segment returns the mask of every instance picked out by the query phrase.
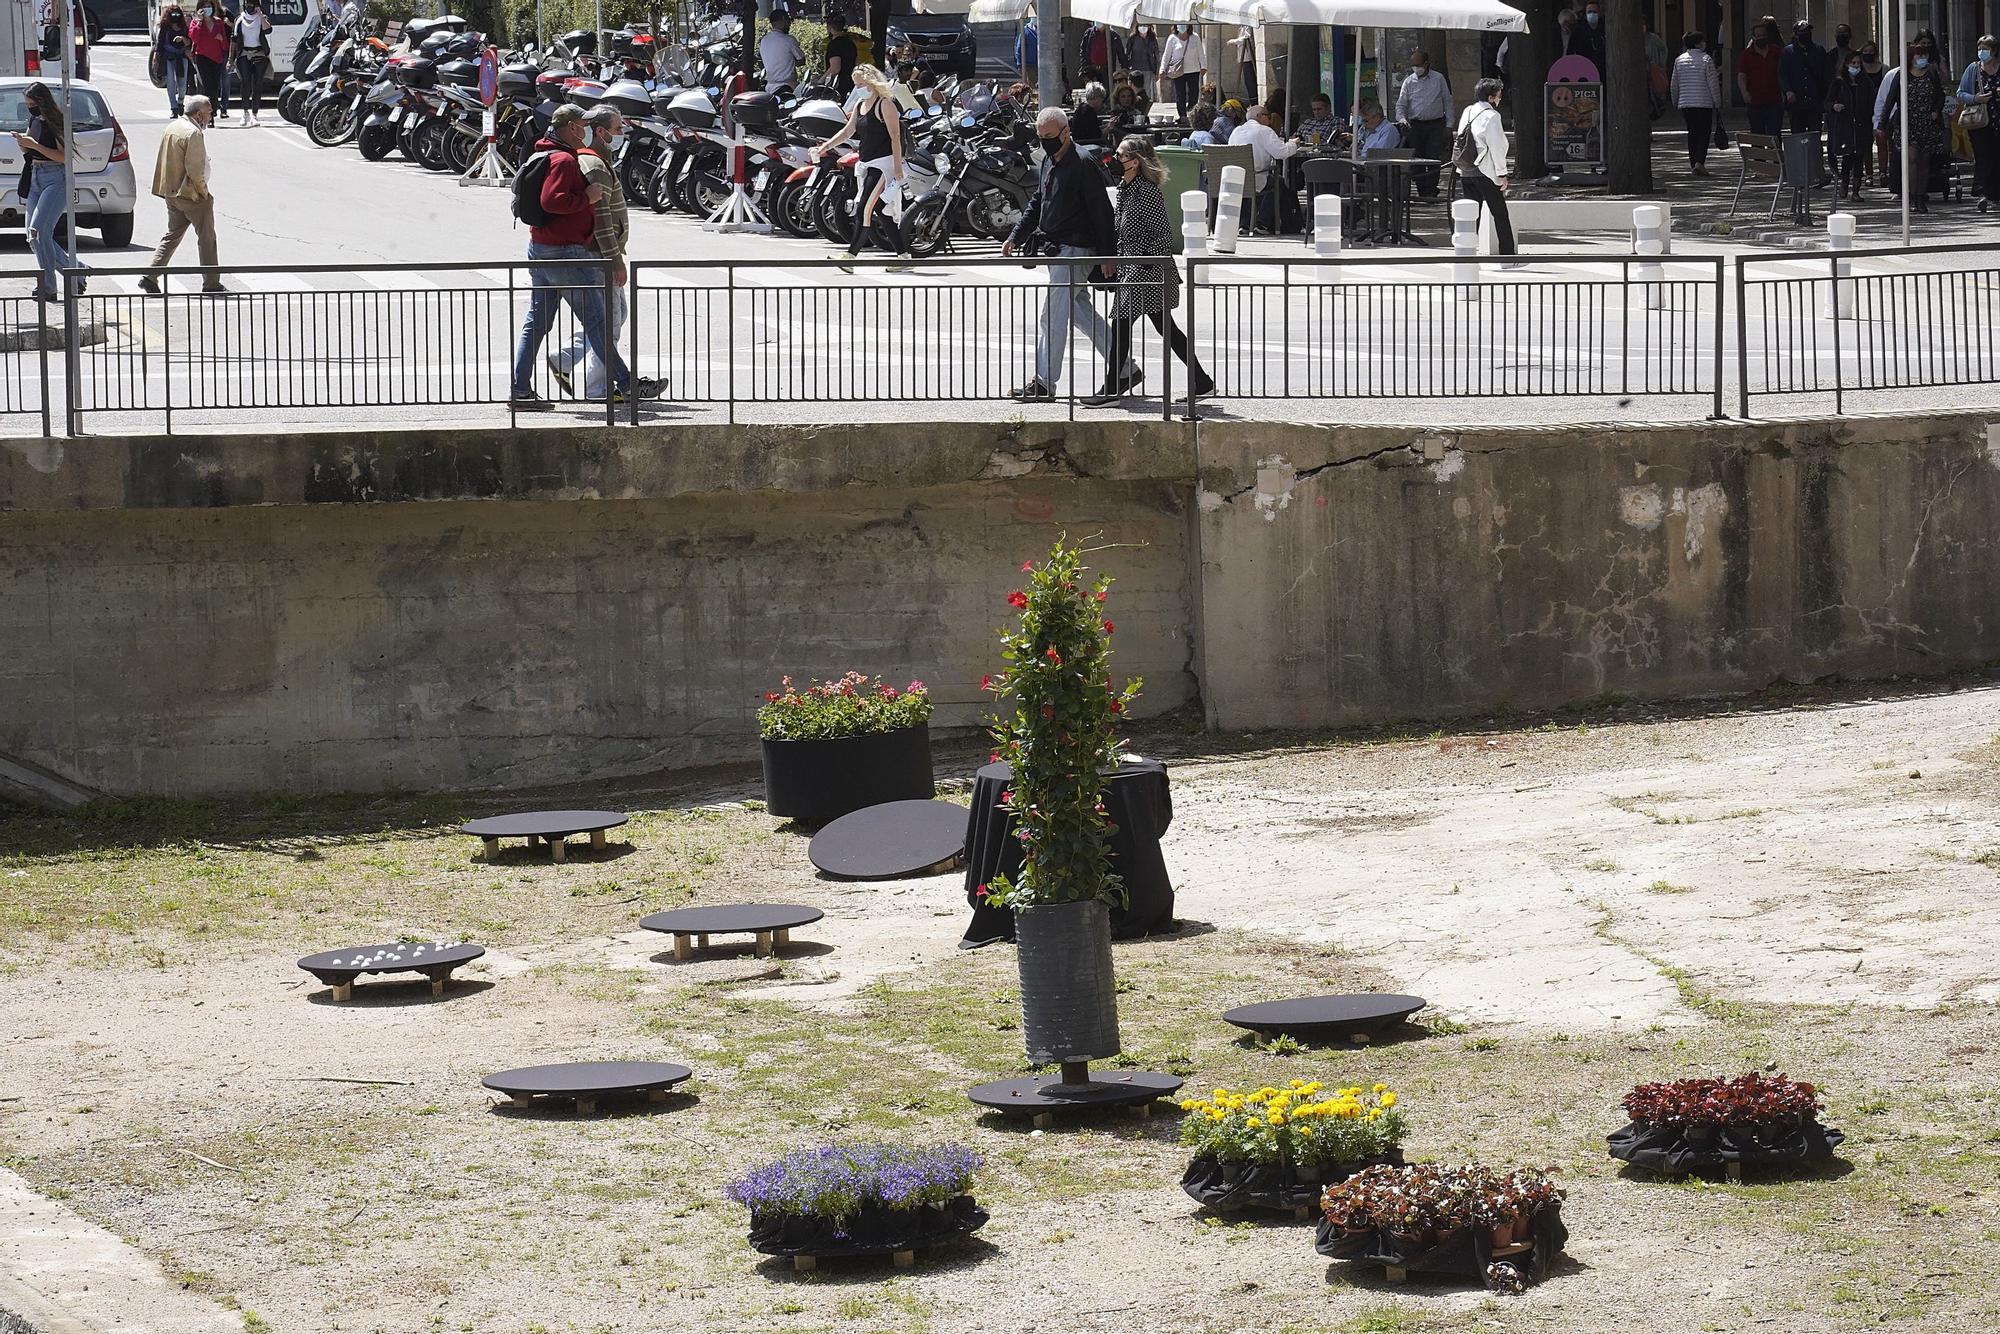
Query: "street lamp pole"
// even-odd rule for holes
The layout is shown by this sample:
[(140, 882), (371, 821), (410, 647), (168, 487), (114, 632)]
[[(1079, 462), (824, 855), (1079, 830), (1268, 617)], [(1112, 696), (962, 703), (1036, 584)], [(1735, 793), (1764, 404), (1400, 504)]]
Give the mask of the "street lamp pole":
[(78, 248), (75, 220), (75, 117), (72, 92), (75, 64), (76, 23), (78, 0), (57, 0), (65, 7), (62, 77), (63, 100), (64, 198), (63, 222), (67, 235), (66, 248), (73, 258)]

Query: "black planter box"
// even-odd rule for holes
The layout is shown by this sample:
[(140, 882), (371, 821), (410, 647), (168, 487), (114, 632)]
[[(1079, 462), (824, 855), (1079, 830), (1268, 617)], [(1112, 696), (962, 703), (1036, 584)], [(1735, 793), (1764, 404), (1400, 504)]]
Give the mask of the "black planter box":
[(1122, 1051), (1116, 1016), (1116, 984), (1112, 957), (1109, 907), (1099, 900), (1035, 906), (1016, 911), (1017, 967), (1020, 984), (1024, 1046), (1030, 1059), (1041, 1064), (1108, 1059)]
[(1351, 1234), (1322, 1216), (1317, 1229), (1315, 1251), (1330, 1258), (1380, 1264), (1405, 1271), (1459, 1275), (1485, 1281), (1488, 1267), (1496, 1258), (1514, 1265), (1529, 1282), (1543, 1281), (1566, 1244), (1569, 1232), (1561, 1220), (1559, 1202), (1542, 1207), (1531, 1220), (1530, 1250), (1496, 1256), (1488, 1228), (1467, 1228), (1445, 1242), (1414, 1246), (1382, 1228)]
[(1301, 1170), (1288, 1161), (1269, 1164), (1225, 1163), (1205, 1154), (1192, 1158), (1179, 1184), (1192, 1199), (1216, 1210), (1262, 1209), (1293, 1213), (1302, 1208), (1318, 1209), (1324, 1188), (1373, 1165), (1403, 1166), (1401, 1150), (1396, 1150), (1383, 1157), (1346, 1163), (1318, 1165)]
[(1839, 1130), (1821, 1126), (1815, 1118), (1757, 1127), (1666, 1126), (1647, 1122), (1633, 1122), (1607, 1137), (1610, 1156), (1664, 1175), (1675, 1176), (1722, 1170), (1732, 1164), (1743, 1166), (1781, 1166), (1806, 1164), (1830, 1159), (1845, 1137)]
[(755, 1250), (768, 1255), (826, 1257), (878, 1255), (926, 1248), (977, 1231), (990, 1217), (970, 1195), (961, 1195), (943, 1204), (906, 1209), (891, 1209), (880, 1206), (865, 1207), (853, 1216), (837, 1222), (828, 1218), (792, 1216), (767, 1217), (753, 1211), (748, 1239)]
[(760, 746), (768, 812), (816, 827), (859, 809), (900, 800), (931, 800), (935, 793), (927, 722), (890, 731), (826, 740), (763, 740)]

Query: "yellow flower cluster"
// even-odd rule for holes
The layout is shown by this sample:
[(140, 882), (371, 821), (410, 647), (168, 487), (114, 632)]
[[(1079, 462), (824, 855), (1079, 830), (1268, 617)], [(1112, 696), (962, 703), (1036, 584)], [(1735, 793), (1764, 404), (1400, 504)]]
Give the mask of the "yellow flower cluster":
[(1396, 1104), (1396, 1094), (1380, 1082), (1367, 1091), (1358, 1086), (1336, 1090), (1331, 1096), (1321, 1098), (1326, 1086), (1318, 1081), (1293, 1080), (1285, 1090), (1267, 1086), (1243, 1094), (1224, 1088), (1215, 1088), (1208, 1099), (1182, 1099), (1179, 1105), (1185, 1111), (1205, 1116), (1210, 1122), (1221, 1123), (1236, 1113), (1272, 1126), (1324, 1118), (1376, 1120)]

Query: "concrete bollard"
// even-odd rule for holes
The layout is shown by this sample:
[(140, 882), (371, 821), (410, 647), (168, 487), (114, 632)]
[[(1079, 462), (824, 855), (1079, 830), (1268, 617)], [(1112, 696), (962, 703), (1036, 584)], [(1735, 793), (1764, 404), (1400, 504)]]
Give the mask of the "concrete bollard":
[[(1851, 261), (1837, 258), (1833, 264), (1834, 276), (1826, 316), (1833, 319), (1855, 319), (1855, 291), (1851, 279)], [(1827, 224), (1830, 251), (1837, 255), (1852, 249), (1857, 225), (1854, 215), (1844, 212), (1836, 212), (1829, 216)]]
[(1207, 194), (1196, 189), (1182, 192), (1180, 199), (1184, 254), (1191, 256), (1199, 256), (1207, 253), (1208, 245), (1207, 212)]
[[(1480, 206), (1476, 200), (1458, 199), (1451, 204), (1453, 250), (1460, 259), (1468, 261), (1478, 254)], [(1477, 301), (1479, 297), (1480, 266), (1473, 262), (1462, 262), (1454, 265), (1454, 276), (1457, 283), (1471, 286), (1471, 290), (1463, 294), (1463, 299)]]
[[(1632, 211), (1634, 241), (1634, 253), (1639, 256), (1656, 257), (1664, 254), (1664, 212), (1656, 205), (1638, 205)], [(1666, 303), (1665, 271), (1663, 265), (1656, 261), (1634, 265), (1634, 275), (1642, 284), (1644, 308), (1650, 310), (1662, 309)]]
[(1316, 196), (1313, 237), (1316, 253), (1320, 259), (1336, 259), (1340, 254), (1342, 242), (1342, 200), (1338, 194), (1324, 193)]
[(1235, 252), (1241, 225), (1241, 206), (1246, 192), (1246, 173), (1240, 165), (1230, 165), (1223, 169), (1217, 205), (1215, 229), (1211, 241), (1211, 249), (1216, 253), (1231, 254)]

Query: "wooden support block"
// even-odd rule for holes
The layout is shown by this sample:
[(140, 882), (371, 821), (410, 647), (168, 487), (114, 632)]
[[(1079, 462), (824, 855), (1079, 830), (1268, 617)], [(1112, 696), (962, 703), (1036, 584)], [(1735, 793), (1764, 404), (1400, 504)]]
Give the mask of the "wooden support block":
[(705, 933), (697, 934), (696, 943), (698, 947), (704, 950), (710, 948), (710, 939), (709, 935)]
[(431, 988), (431, 994), (435, 997), (442, 996), (445, 992), (448, 975), (435, 975), (430, 978)]
[(517, 1093), (509, 1096), (509, 1100), (501, 1105), (507, 1108), (524, 1110), (530, 1108), (533, 1104), (532, 1094)]
[(1365, 1046), (1371, 1042), (1371, 1035), (1364, 1033), (1357, 1033), (1352, 1035), (1350, 1040), (1354, 1045)]
[(1732, 1161), (1725, 1164), (1725, 1175), (1728, 1182), (1741, 1184), (1743, 1178), (1742, 1167), (1741, 1163)]
[(353, 983), (352, 980), (345, 982), (335, 983), (331, 986), (333, 998), (336, 1002), (345, 1002), (351, 999)]
[(1268, 1045), (1275, 1041), (1275, 1037), (1271, 1030), (1257, 1030), (1255, 1034), (1257, 1041), (1263, 1044)]
[(666, 1102), (671, 1095), (671, 1090), (662, 1088), (648, 1090), (648, 1101), (653, 1104), (661, 1104)]
[(895, 1252), (892, 1257), (895, 1267), (902, 1268), (911, 1268), (914, 1263), (914, 1251), (905, 1250)]
[(785, 947), (790, 945), (790, 928), (780, 928), (775, 933), (775, 942), (778, 947)]
[(1054, 1113), (1046, 1112), (1035, 1114), (1032, 1121), (1033, 1128), (1048, 1128), (1054, 1126)]
[(496, 837), (485, 837), (483, 841), (485, 854), (488, 860), (494, 860), (499, 856), (501, 848), (500, 840)]
[(547, 840), (550, 848), (552, 860), (557, 863), (561, 863), (565, 861), (566, 840), (561, 837), (554, 837)]
[(1296, 1206), (1293, 1211), (1294, 1219), (1303, 1220), (1311, 1216), (1313, 1210), (1311, 1206)]
[(808, 1255), (796, 1255), (792, 1256), (794, 1271), (813, 1271), (816, 1267), (816, 1258)]
[(576, 1099), (575, 1106), (577, 1114), (583, 1116), (590, 1116), (595, 1114), (596, 1108), (596, 1099), (592, 1097), (580, 1097)]
[(1153, 1105), (1149, 1102), (1133, 1105), (1133, 1112), (1138, 1119), (1151, 1119)]
[(1406, 1269), (1393, 1266), (1385, 1266), (1385, 1278), (1392, 1283), (1402, 1283), (1407, 1281), (1408, 1273)]
[(689, 958), (691, 950), (690, 944), (691, 940), (690, 935), (683, 933), (675, 933), (673, 937), (673, 954), (677, 961), (684, 961)]
[(757, 956), (769, 956), (773, 950), (772, 931), (761, 931), (756, 934), (756, 942), (754, 952)]
[(606, 832), (602, 830), (595, 830), (590, 832), (590, 844), (593, 849), (603, 849), (606, 845)]

